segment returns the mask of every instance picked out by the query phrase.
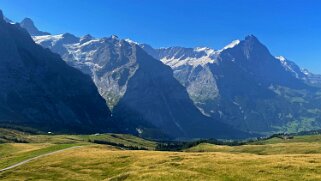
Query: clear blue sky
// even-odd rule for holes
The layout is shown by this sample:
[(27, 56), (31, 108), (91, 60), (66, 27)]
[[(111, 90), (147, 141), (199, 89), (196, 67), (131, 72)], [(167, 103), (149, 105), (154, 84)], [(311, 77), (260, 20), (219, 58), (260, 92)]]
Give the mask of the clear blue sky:
[(31, 17), (40, 29), (54, 34), (68, 32), (78, 35), (91, 34), (97, 37), (109, 36), (115, 34), (122, 38), (129, 38), (142, 43), (148, 43), (155, 47), (182, 46), (188, 47), (205, 46), (219, 49), (234, 39), (241, 39), (250, 34), (257, 36), (271, 51), (275, 55), (282, 55), (294, 61), (301, 66), (307, 68), (316, 73), (321, 73), (321, 0), (27, 0), (0, 0), (0, 7), (7, 17), (15, 21), (20, 21), (25, 17)]

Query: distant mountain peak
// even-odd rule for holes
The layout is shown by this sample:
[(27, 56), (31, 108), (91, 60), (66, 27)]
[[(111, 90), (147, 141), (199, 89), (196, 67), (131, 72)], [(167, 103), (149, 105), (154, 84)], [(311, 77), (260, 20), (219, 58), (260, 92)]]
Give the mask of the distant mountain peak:
[(93, 36), (89, 34), (87, 34), (82, 37), (93, 38)]
[(27, 18), (26, 18), (22, 20), (20, 24), (21, 27), (27, 30), (30, 35), (33, 36), (37, 36), (50, 35), (50, 33), (39, 31), (37, 27), (35, 26), (33, 21), (31, 20), (33, 19)]
[(244, 38), (245, 39), (240, 42), (245, 42), (245, 44), (252, 45), (260, 45), (264, 46), (259, 40), (256, 36), (252, 35), (248, 35)]
[(62, 36), (65, 38), (78, 38), (76, 36), (70, 33), (64, 33)]
[(237, 40), (232, 42), (231, 44), (226, 46), (221, 52), (224, 54), (223, 52), (228, 51), (228, 54), (232, 52), (229, 51), (238, 51), (246, 57), (246, 59), (250, 60), (254, 60), (267, 61), (273, 57), (270, 52), (265, 45), (261, 43), (258, 39), (258, 38), (253, 35), (248, 35), (242, 40)]
[(245, 38), (245, 40), (250, 41), (254, 41), (252, 40), (257, 41), (258, 41), (258, 38), (255, 36), (251, 34), (252, 35), (247, 35)]
[(118, 39), (120, 38), (116, 35), (112, 35), (111, 38), (114, 39)]
[(91, 35), (89, 34), (86, 35), (80, 38), (80, 43), (84, 43), (89, 41), (95, 38)]
[(24, 18), (21, 23), (22, 24), (27, 24), (35, 27), (36, 28), (34, 25), (34, 22), (29, 18)]
[(29, 18), (26, 18), (22, 20), (20, 24), (22, 27), (29, 27), (27, 28), (32, 29), (38, 31), (39, 31), (35, 26), (33, 21)]

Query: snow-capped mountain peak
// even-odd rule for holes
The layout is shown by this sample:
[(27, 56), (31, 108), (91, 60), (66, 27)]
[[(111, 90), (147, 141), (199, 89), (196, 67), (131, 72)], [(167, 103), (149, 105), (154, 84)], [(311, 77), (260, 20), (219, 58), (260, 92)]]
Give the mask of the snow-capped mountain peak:
[(80, 43), (84, 43), (90, 41), (94, 39), (94, 37), (93, 37), (89, 34), (86, 35), (80, 38)]

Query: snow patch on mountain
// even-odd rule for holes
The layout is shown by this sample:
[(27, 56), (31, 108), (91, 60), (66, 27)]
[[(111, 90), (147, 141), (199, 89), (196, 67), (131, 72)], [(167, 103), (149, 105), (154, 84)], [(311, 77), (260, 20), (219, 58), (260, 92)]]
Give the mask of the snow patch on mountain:
[(199, 52), (205, 52), (208, 56), (216, 54), (217, 52), (213, 49), (206, 47), (198, 47), (194, 48), (194, 51)]
[(166, 52), (166, 56), (160, 56), (159, 58), (164, 64), (168, 65), (174, 69), (181, 66), (187, 65), (195, 67), (199, 66), (203, 66), (207, 64), (215, 63), (217, 58), (218, 52), (213, 49), (206, 47), (197, 47), (193, 49), (183, 48), (178, 49), (180, 50), (176, 50), (173, 48), (163, 48), (159, 49), (159, 51), (168, 52), (167, 54)]
[(128, 38), (123, 40), (125, 40), (125, 41), (131, 44), (139, 45), (139, 43)]
[(287, 59), (285, 57), (281, 56), (276, 56), (277, 57), (274, 57), (282, 62), (283, 62)]
[(301, 71), (301, 69), (297, 70), (294, 69), (299, 67), (298, 66), (292, 62), (287, 60), (284, 56), (276, 56), (275, 58), (279, 60), (284, 68), (286, 69), (286, 71), (292, 72), (296, 78), (300, 78), (299, 74), (304, 72)]
[(57, 35), (50, 35), (38, 36), (34, 36), (32, 37), (33, 39), (37, 44), (41, 44), (45, 42), (50, 42), (51, 44), (51, 46), (55, 46), (58, 41), (62, 39), (63, 39), (63, 34), (59, 34)]
[(305, 75), (311, 75), (312, 73), (308, 71), (308, 70), (303, 68), (302, 71)]
[(202, 56), (204, 57), (196, 58), (187, 58), (183, 59), (179, 58), (168, 58), (166, 57), (161, 59), (161, 60), (164, 64), (168, 65), (173, 68), (178, 67), (185, 65), (190, 65), (195, 67), (200, 65), (203, 66), (209, 63), (214, 63), (215, 61), (215, 60), (207, 56)]
[(241, 41), (239, 40), (235, 40), (233, 41), (229, 44), (227, 45), (222, 49), (217, 52), (221, 52), (227, 49), (233, 48), (234, 47), (238, 45)]
[(94, 71), (96, 71), (102, 68), (103, 67), (96, 63), (93, 63), (94, 57), (97, 51), (97, 49), (90, 49), (87, 51), (83, 51), (81, 50), (86, 49), (86, 46), (90, 46), (90, 45), (95, 43), (99, 43), (100, 40), (94, 39), (96, 40), (91, 40), (82, 44), (81, 43), (77, 43), (73, 44), (65, 45), (65, 47), (68, 51), (69, 55), (71, 55), (76, 62), (84, 64)]

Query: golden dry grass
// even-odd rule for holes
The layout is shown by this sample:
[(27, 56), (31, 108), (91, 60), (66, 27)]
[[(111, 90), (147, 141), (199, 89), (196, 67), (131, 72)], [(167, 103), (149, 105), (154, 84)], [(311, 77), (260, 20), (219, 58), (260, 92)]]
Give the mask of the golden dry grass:
[(261, 155), (285, 154), (321, 154), (321, 142), (316, 142), (312, 143), (308, 142), (291, 142), (287, 143), (277, 143), (273, 144), (255, 145), (230, 146), (223, 146), (210, 144), (206, 143), (202, 143), (186, 150), (184, 151), (188, 152), (220, 152), (241, 153), (249, 153)]
[(7, 143), (5, 144), (0, 144), (0, 169), (2, 169), (30, 158), (36, 157), (36, 156), (67, 148), (72, 147), (77, 145), (74, 144), (62, 144), (40, 143), (36, 144), (32, 143), (26, 144), (28, 143)]
[(321, 154), (289, 154), (267, 155), (260, 155), (244, 153), (231, 153), (215, 152), (197, 153), (175, 152), (139, 151), (129, 151), (112, 149), (112, 147), (92, 145), (59, 153), (33, 161), (27, 164), (5, 172), (0, 175), (0, 180), (321, 180)]
[(114, 143), (120, 143), (126, 146), (134, 146), (145, 147), (151, 150), (155, 149), (156, 143), (132, 136), (128, 135), (105, 134), (96, 136), (94, 135), (30, 135), (17, 132), (4, 132), (6, 136), (9, 135), (12, 140), (19, 136), (19, 139), (27, 140), (31, 143), (10, 143), (0, 144), (0, 168), (2, 168), (35, 156), (77, 145), (85, 145), (82, 147), (71, 150), (67, 150), (40, 158), (10, 170), (0, 173), (0, 180), (98, 180), (192, 180), (321, 180), (321, 135), (303, 136), (297, 136), (290, 140), (284, 140), (277, 138), (250, 143), (249, 145), (237, 146), (221, 146), (204, 143), (180, 152), (136, 151), (123, 150), (110, 146), (93, 144), (88, 142), (88, 140), (99, 139)]

